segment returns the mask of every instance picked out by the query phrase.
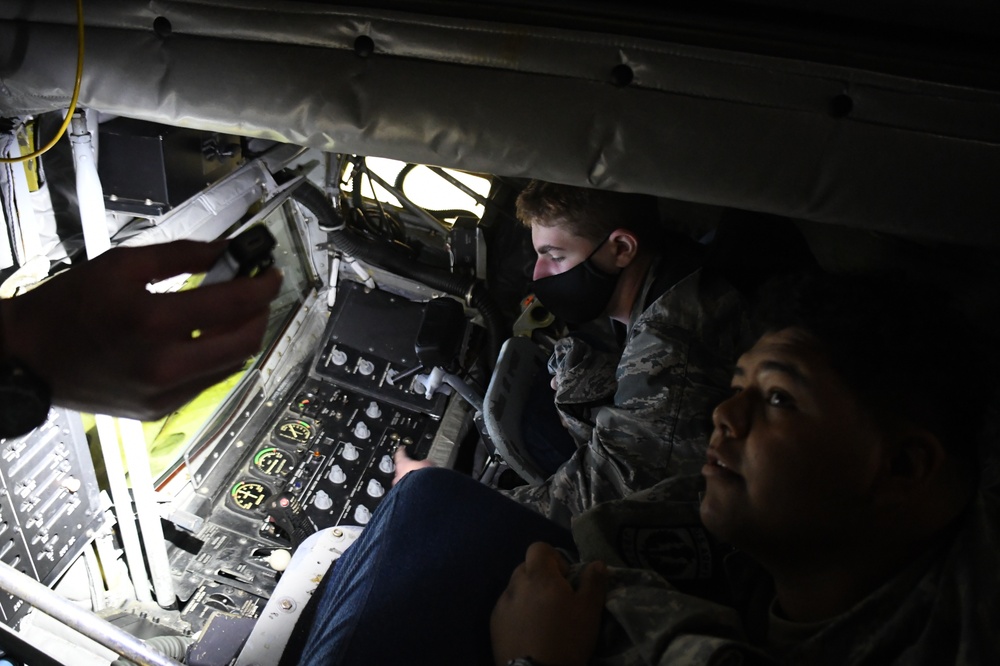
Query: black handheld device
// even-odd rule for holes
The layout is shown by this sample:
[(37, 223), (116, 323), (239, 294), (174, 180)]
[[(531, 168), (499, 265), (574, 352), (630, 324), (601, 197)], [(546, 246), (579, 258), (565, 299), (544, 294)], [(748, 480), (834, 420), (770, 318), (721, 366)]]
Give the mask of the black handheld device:
[(206, 274), (200, 286), (223, 282), (241, 276), (253, 277), (272, 265), (274, 261), (272, 252), (278, 241), (264, 225), (257, 224), (245, 230), (231, 240), (227, 249)]

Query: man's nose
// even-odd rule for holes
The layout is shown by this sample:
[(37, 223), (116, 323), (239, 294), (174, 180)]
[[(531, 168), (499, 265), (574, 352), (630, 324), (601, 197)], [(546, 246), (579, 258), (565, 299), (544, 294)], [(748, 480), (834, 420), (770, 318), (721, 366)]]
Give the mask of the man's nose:
[(536, 259), (533, 272), (533, 280), (538, 280), (545, 277), (551, 276), (553, 273), (547, 261), (542, 256)]
[(748, 408), (745, 391), (738, 391), (721, 403), (712, 411), (712, 420), (714, 428), (726, 437), (735, 438), (743, 437), (746, 433), (748, 418), (747, 412)]

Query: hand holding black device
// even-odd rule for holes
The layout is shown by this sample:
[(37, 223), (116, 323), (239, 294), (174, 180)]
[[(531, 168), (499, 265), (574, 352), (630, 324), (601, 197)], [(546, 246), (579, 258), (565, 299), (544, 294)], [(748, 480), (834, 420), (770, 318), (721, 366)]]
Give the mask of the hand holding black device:
[(207, 273), (202, 281), (201, 286), (224, 282), (240, 276), (254, 277), (274, 263), (272, 252), (277, 243), (276, 239), (264, 225), (254, 225), (230, 240), (228, 248)]

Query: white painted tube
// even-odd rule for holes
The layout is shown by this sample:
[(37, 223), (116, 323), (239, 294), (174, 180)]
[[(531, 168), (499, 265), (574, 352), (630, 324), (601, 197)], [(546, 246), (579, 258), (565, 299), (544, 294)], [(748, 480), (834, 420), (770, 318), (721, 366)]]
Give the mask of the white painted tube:
[(116, 517), (119, 525), (126, 560), (134, 587), (137, 600), (141, 602), (152, 601), (143, 554), (133, 511), (131, 498), (125, 478), (125, 473), (118, 444), (117, 428), (113, 417), (105, 415), (96, 415), (95, 419)]
[(118, 423), (122, 437), (138, 522), (143, 538), (144, 549), (157, 602), (162, 607), (170, 607), (175, 601), (175, 591), (161, 523), (161, 516), (156, 499), (148, 454), (141, 422), (135, 420), (121, 418)]
[(88, 130), (85, 117), (79, 112), (74, 115), (71, 125), (70, 143), (72, 147), (76, 177), (76, 186), (80, 216), (83, 229), (85, 245), (88, 259), (93, 259), (111, 247), (103, 190), (98, 174), (91, 134)]

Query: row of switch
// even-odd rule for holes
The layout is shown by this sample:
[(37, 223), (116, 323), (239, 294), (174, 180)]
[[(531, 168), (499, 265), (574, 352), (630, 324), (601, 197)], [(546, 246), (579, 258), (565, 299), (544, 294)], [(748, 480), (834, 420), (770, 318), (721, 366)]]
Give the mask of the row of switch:
[[(346, 353), (334, 346), (330, 352), (327, 362), (327, 364), (331, 363), (337, 366), (342, 366), (347, 363), (348, 357)], [(359, 358), (356, 367), (358, 373), (367, 376), (372, 374), (375, 369), (375, 364), (364, 358)]]

